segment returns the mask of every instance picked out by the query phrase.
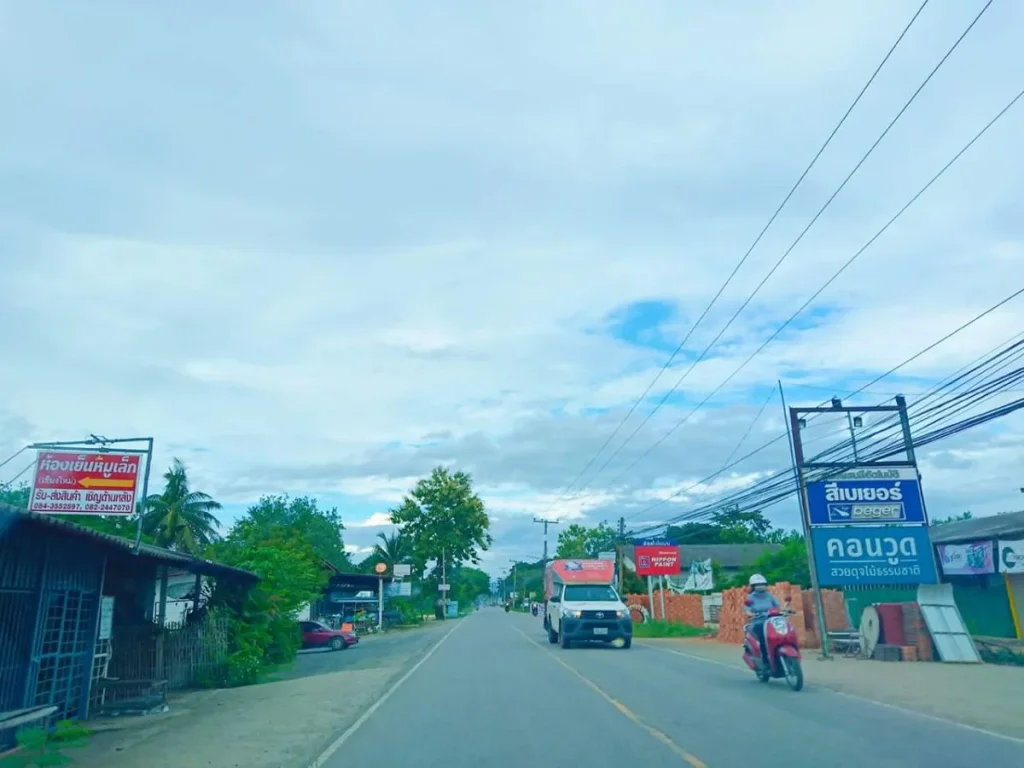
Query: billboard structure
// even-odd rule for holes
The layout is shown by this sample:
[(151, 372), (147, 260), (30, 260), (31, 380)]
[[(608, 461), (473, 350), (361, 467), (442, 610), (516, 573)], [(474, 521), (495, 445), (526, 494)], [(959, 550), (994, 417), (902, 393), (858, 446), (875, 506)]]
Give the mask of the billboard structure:
[[(812, 585), (815, 595), (823, 655), (828, 656), (827, 632), (820, 592), (821, 586), (839, 587), (862, 586), (902, 586), (938, 583), (939, 575), (928, 531), (928, 518), (909, 423), (905, 398), (897, 395), (893, 406), (846, 407), (835, 397), (830, 407), (788, 408), (788, 423), (808, 554)], [(853, 461), (806, 460), (800, 431), (806, 426), (805, 414), (845, 415), (849, 427)], [(863, 426), (863, 414), (881, 414), (898, 419), (903, 445), (874, 461), (866, 460), (858, 453), (857, 429)]]

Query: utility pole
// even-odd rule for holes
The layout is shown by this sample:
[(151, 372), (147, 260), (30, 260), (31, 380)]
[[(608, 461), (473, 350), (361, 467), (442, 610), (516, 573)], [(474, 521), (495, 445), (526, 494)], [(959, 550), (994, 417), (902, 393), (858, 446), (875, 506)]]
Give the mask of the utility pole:
[(543, 524), (544, 530), (543, 564), (545, 569), (548, 561), (548, 525), (557, 525), (561, 523), (556, 520), (550, 520), (546, 519), (534, 518), (533, 521), (536, 524)]
[(513, 604), (519, 603), (520, 597), (518, 590), (517, 573), (517, 561), (510, 558), (509, 562), (512, 564), (513, 590), (512, 592), (513, 600)]
[(625, 536), (625, 517), (620, 517), (618, 524), (618, 579), (618, 588), (621, 594), (624, 590), (623, 582), (624, 580), (624, 558)]

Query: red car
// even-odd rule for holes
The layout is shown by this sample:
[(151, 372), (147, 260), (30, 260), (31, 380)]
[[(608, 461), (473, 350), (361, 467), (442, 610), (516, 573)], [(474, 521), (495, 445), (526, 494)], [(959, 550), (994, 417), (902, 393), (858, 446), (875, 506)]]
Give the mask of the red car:
[(302, 633), (302, 648), (317, 648), (328, 647), (332, 650), (343, 650), (359, 642), (358, 638), (354, 633), (345, 631), (332, 629), (317, 621), (300, 621), (299, 625)]

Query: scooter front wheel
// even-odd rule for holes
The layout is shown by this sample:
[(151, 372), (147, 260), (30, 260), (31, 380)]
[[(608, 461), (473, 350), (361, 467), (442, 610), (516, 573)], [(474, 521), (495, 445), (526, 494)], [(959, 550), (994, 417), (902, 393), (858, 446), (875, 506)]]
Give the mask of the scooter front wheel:
[(799, 659), (783, 655), (780, 659), (785, 675), (786, 682), (793, 691), (797, 692), (802, 689), (804, 682), (804, 678), (801, 661)]

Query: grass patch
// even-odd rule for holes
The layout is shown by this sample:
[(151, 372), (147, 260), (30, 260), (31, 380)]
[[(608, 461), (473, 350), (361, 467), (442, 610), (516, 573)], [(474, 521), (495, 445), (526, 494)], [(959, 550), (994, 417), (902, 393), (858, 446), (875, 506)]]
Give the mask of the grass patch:
[(633, 636), (639, 638), (691, 638), (704, 637), (711, 634), (711, 630), (706, 628), (693, 626), (681, 623), (661, 621), (649, 621), (633, 625)]

